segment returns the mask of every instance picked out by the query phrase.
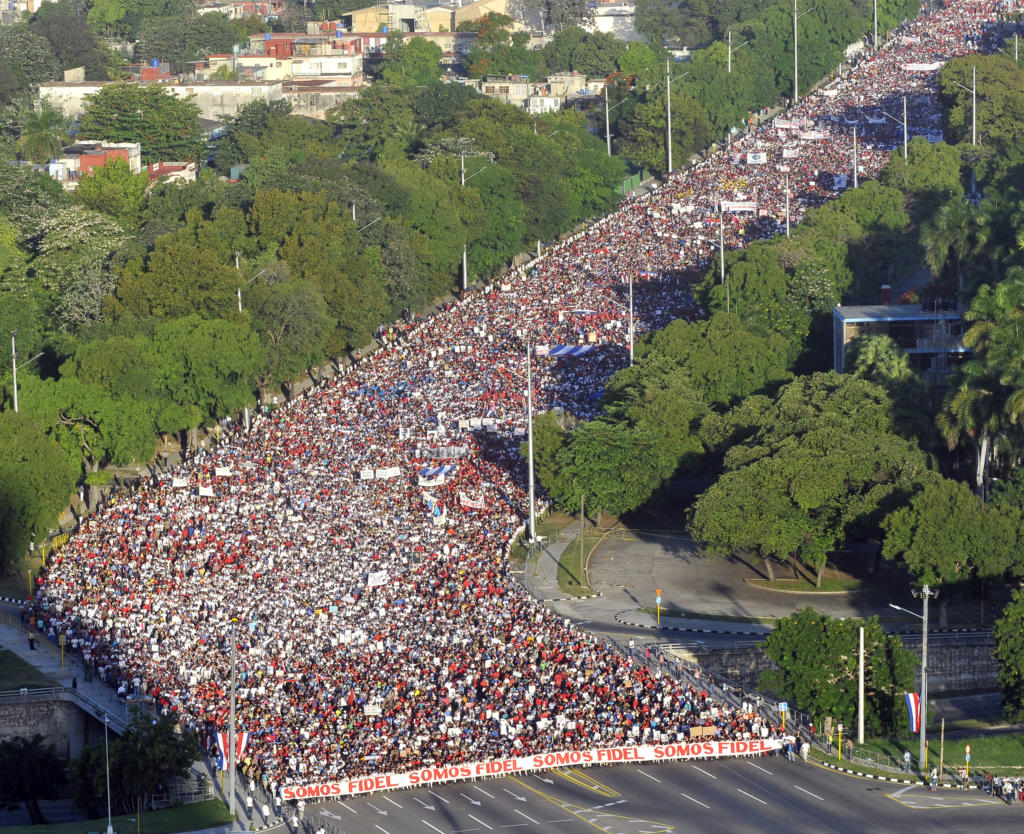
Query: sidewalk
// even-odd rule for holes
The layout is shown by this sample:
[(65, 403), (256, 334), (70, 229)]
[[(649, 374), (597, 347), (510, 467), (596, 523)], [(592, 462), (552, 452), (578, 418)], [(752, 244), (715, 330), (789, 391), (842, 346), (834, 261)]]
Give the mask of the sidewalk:
[[(18, 605), (0, 602), (0, 648), (7, 649), (54, 681), (55, 686), (71, 689), (73, 680), (77, 677), (77, 691), (111, 716), (111, 729), (117, 733), (131, 718), (131, 703), (119, 698), (111, 687), (97, 680), (86, 681), (84, 668), (79, 657), (69, 651), (65, 651), (63, 669), (61, 667), (60, 648), (52, 643), (44, 634), (36, 631), (35, 650), (29, 648), (27, 627), (21, 623)], [(238, 820), (235, 824), (210, 829), (209, 834), (225, 834), (230, 831), (249, 831), (251, 823), (257, 831), (268, 826), (256, 810), (251, 819), (247, 813), (245, 800), (248, 785), (240, 772), (236, 778), (236, 809)], [(219, 775), (214, 769), (214, 765), (204, 760), (193, 762), (192, 773), (204, 775), (214, 787), (214, 795), (226, 799), (221, 792)], [(272, 797), (266, 797), (258, 787), (253, 801), (257, 810), (264, 800), (274, 809)]]

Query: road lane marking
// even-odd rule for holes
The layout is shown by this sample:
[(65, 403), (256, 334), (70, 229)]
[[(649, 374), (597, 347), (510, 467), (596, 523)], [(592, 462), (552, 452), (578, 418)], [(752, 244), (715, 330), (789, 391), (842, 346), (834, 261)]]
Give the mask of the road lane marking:
[(420, 819), (422, 823), (431, 829), (439, 834), (446, 834), (440, 829), (439, 829), (425, 820)]
[(375, 824), (375, 828), (376, 828), (381, 831), (385, 834), (391, 834), (387, 830), (378, 825)]
[[(554, 797), (513, 776), (509, 779), (573, 816), (577, 819), (607, 834), (614, 832), (621, 834), (654, 834), (675, 831), (674, 826), (649, 820), (637, 820), (616, 814), (604, 813), (596, 813), (592, 810)], [(638, 831), (632, 824), (637, 822), (645, 827)], [(622, 821), (631, 823), (623, 831)], [(607, 805), (620, 804), (616, 802)]]
[(355, 809), (350, 807), (347, 803), (338, 803), (341, 807), (349, 811), (355, 815), (358, 813)]
[(563, 770), (553, 771), (553, 773), (579, 786), (593, 791), (604, 797), (611, 798), (621, 796), (618, 792), (591, 776), (575, 768), (571, 768)]
[(694, 764), (694, 769), (699, 771), (713, 779), (717, 779), (718, 777), (699, 767)]
[(386, 796), (381, 797), (387, 801), (394, 805), (396, 807), (400, 808), (403, 806), (401, 806), (396, 802), (392, 800)]
[(496, 797), (478, 786), (474, 785), (473, 788), (482, 793), (490, 798), (494, 799)]
[(467, 813), (467, 816), (488, 830), (493, 830), (493, 827), (481, 820), (477, 818), (473, 815)]
[(754, 796), (739, 788), (737, 788), (738, 792), (739, 792), (752, 799), (762, 804), (768, 805), (767, 802), (759, 798)]
[(446, 804), (452, 804), (442, 796), (431, 790), (427, 791)]
[(793, 787), (821, 801), (826, 801), (821, 797), (795, 784)]
[(641, 769), (635, 769), (639, 774), (644, 776), (660, 784), (661, 780), (646, 773)]
[(518, 814), (530, 822), (534, 824), (539, 824), (538, 822), (521, 811), (517, 809), (512, 809)]
[(769, 775), (774, 775), (772, 772), (750, 761), (746, 761), (746, 763), (753, 767), (754, 767)]
[(680, 793), (683, 797), (707, 809), (710, 809), (709, 806), (703, 803), (684, 793)]

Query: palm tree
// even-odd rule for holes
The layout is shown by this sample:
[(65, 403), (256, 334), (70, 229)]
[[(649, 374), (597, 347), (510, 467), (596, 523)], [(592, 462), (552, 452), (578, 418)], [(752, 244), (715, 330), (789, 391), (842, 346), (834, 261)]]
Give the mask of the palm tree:
[(954, 199), (941, 207), (929, 223), (922, 228), (921, 238), (925, 251), (925, 259), (936, 279), (947, 275), (955, 279), (958, 294), (962, 293), (968, 264), (973, 253), (977, 251), (984, 238), (984, 228), (979, 221), (981, 217), (980, 213), (972, 204), (960, 199)]
[(974, 481), (976, 490), (981, 493), (991, 457), (993, 437), (1003, 434), (1007, 415), (1006, 404), (1011, 392), (1003, 382), (1001, 373), (976, 358), (963, 364), (959, 376), (959, 384), (948, 392), (942, 411), (936, 417), (936, 424), (952, 452), (964, 437), (969, 438), (975, 447), (975, 462)]
[(22, 156), (34, 162), (45, 162), (53, 158), (60, 152), (67, 137), (67, 119), (47, 102), (44, 101), (38, 110), (33, 110), (26, 113), (22, 121), (20, 137), (17, 142), (17, 148)]

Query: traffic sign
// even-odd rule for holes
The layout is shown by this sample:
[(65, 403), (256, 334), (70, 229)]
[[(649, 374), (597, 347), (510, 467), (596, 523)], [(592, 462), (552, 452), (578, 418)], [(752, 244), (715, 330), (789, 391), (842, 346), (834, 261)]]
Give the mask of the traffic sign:
[(778, 708), (780, 712), (787, 712), (788, 710), (788, 703), (786, 702), (780, 702)]
[(971, 760), (971, 755), (969, 752), (965, 754), (966, 756), (966, 762), (968, 762), (968, 764)]
[(968, 744), (965, 749), (966, 749), (966, 753), (969, 755), (971, 751), (971, 746)]
[(660, 597), (662, 593), (662, 589), (658, 588), (657, 590), (656, 588), (656, 596)]
[(841, 733), (843, 732), (843, 724), (839, 723), (841, 724), (838, 724), (838, 732)]
[(656, 602), (659, 606), (660, 605), (662, 601), (662, 597), (660, 595), (656, 597)]

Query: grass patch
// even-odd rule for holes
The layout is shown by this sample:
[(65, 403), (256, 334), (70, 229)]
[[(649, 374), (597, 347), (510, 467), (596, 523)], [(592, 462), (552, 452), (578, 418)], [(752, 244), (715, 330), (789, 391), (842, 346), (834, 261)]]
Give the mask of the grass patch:
[(607, 532), (609, 528), (585, 528), (581, 546), (579, 536), (567, 543), (559, 560), (558, 573), (559, 590), (571, 596), (587, 596), (594, 593), (587, 581), (585, 567), (591, 553)]
[[(116, 834), (132, 834), (137, 831), (143, 834), (172, 834), (200, 830), (230, 823), (233, 819), (224, 802), (217, 798), (158, 811), (144, 812), (141, 816), (129, 815), (114, 817), (112, 823)], [(106, 831), (107, 819), (98, 819), (47, 825), (3, 826), (3, 834), (86, 834)]]
[(829, 755), (818, 749), (811, 749), (810, 760), (825, 764), (846, 768), (861, 773), (878, 777), (907, 779), (908, 780), (922, 781), (918, 775), (913, 773), (907, 774), (891, 769), (878, 768), (856, 762), (849, 761), (845, 755), (840, 761), (836, 755)]
[[(741, 623), (766, 625), (773, 626), (778, 622), (778, 618), (734, 615), (726, 615), (683, 611), (661, 607), (661, 617), (689, 618)], [(638, 609), (642, 612), (657, 616), (657, 606), (652, 606)]]
[(875, 586), (875, 583), (862, 579), (851, 577), (831, 577), (825, 576), (822, 580), (821, 588), (816, 586), (814, 581), (804, 578), (794, 579), (794, 578), (770, 580), (764, 579), (751, 579), (747, 580), (752, 586), (776, 590), (806, 593), (825, 592), (845, 592), (861, 590)]
[[(947, 738), (944, 745), (943, 760), (946, 765), (965, 763), (966, 744), (971, 746), (971, 770), (986, 769), (1012, 770), (1016, 773), (1024, 773), (1024, 733), (1009, 732), (952, 739)], [(919, 741), (916, 735), (911, 737), (869, 740), (862, 748), (895, 758), (901, 757), (904, 751), (909, 749), (916, 759), (919, 749)], [(935, 764), (939, 762), (940, 740), (937, 728), (929, 728), (928, 747), (928, 762)]]
[[(554, 541), (561, 530), (573, 523), (574, 518), (564, 513), (555, 511), (537, 520), (536, 525), (536, 536)], [(528, 546), (526, 542), (526, 533), (513, 544), (510, 551), (509, 562), (512, 570), (521, 570), (525, 569), (528, 552)]]
[(46, 688), (60, 685), (56, 681), (43, 675), (37, 668), (26, 662), (13, 652), (6, 649), (0, 649), (0, 691), (9, 691), (24, 688)]

